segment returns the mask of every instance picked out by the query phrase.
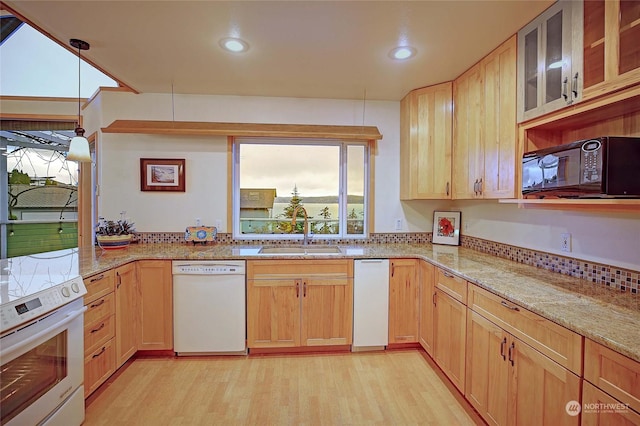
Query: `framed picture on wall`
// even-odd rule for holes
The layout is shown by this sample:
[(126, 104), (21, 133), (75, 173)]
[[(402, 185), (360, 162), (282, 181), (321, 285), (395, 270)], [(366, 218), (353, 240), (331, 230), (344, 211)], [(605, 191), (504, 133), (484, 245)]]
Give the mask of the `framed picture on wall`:
[(435, 244), (459, 245), (460, 241), (460, 230), (461, 212), (434, 211), (433, 229), (432, 242)]
[(185, 192), (185, 159), (160, 159), (140, 158), (140, 167), (141, 191), (162, 191)]

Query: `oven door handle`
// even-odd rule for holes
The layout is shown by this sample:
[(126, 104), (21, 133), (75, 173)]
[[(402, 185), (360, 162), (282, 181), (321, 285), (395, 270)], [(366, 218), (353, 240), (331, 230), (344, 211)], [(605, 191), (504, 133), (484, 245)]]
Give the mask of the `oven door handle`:
[(62, 328), (87, 311), (87, 307), (83, 306), (81, 309), (69, 312), (66, 317), (62, 320), (44, 330), (41, 331), (19, 342), (20, 343), (0, 351), (0, 358), (8, 358), (15, 353), (19, 352), (30, 345), (34, 342), (50, 334), (55, 330)]

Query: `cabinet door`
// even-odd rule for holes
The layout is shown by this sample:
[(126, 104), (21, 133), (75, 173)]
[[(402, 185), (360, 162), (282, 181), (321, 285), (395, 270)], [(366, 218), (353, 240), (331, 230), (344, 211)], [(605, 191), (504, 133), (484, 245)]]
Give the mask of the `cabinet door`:
[(418, 294), (418, 271), (416, 259), (391, 259), (390, 271), (389, 288), (390, 292), (389, 301), (389, 343), (413, 343), (418, 342), (418, 321), (419, 311), (418, 307), (419, 303)]
[(509, 393), (513, 401), (508, 404), (509, 414), (509, 423), (520, 426), (535, 425), (578, 425), (580, 416), (573, 416), (568, 414), (566, 408), (568, 401), (580, 401), (580, 381), (579, 377), (518, 339), (511, 339), (508, 350), (508, 360), (511, 365), (510, 374), (510, 386)]
[(452, 195), (453, 199), (467, 199), (476, 198), (481, 195), (479, 191), (484, 173), (484, 158), (482, 138), (483, 108), (484, 104), (483, 97), (482, 68), (476, 65), (454, 81), (454, 100), (455, 108), (454, 121), (453, 166)]
[(348, 345), (352, 344), (353, 318), (353, 280), (349, 278), (304, 277), (302, 281), (302, 309), (301, 332), (301, 345), (306, 346), (331, 345)]
[(484, 123), (483, 128), (484, 158), (484, 178), (483, 183), (479, 188), (483, 198), (515, 198), (516, 138), (517, 129), (516, 118), (516, 99), (514, 95), (516, 88), (516, 37), (514, 36), (493, 52), (481, 62), (484, 78)]
[(130, 263), (115, 269), (116, 279), (116, 369), (121, 366), (137, 351), (138, 339), (138, 306), (139, 294), (135, 263)]
[(247, 326), (248, 348), (295, 347), (300, 345), (300, 301), (302, 281), (298, 279), (288, 278), (276, 279), (248, 279), (247, 298)]
[(436, 287), (435, 330), (435, 361), (459, 390), (464, 394), (465, 386), (465, 359), (466, 337), (466, 312), (467, 310), (465, 306), (437, 288)]
[(447, 199), (451, 197), (452, 116), (452, 84), (449, 82), (437, 85), (415, 90), (408, 94), (401, 102), (401, 142), (400, 146), (401, 166), (401, 199)]
[(141, 297), (140, 302), (140, 339), (139, 350), (171, 350), (173, 346), (173, 294), (171, 261), (156, 260), (138, 261), (139, 280)]
[(518, 116), (520, 122), (563, 107), (580, 100), (582, 95), (582, 32), (583, 28), (582, 3), (562, 0), (553, 5), (518, 33), (519, 46), (518, 71), (519, 88), (518, 93)]
[(465, 397), (480, 414), (487, 423), (493, 425), (507, 425), (508, 385), (508, 377), (507, 350), (508, 334), (499, 327), (475, 312), (468, 310), (467, 318), (466, 369)]
[(636, 426), (640, 424), (640, 415), (621, 402), (584, 380), (582, 395), (582, 426)]
[(430, 263), (420, 259), (419, 264), (419, 273), (420, 287), (419, 291), (420, 297), (420, 304), (419, 308), (420, 312), (419, 323), (419, 342), (426, 352), (433, 357), (434, 332), (435, 330), (434, 318), (435, 280), (435, 267)]

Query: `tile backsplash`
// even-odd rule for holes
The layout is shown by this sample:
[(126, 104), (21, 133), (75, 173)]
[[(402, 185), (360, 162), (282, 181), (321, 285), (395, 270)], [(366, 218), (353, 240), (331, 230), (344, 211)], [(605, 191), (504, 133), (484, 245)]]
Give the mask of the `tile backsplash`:
[[(514, 261), (587, 280), (597, 285), (603, 285), (633, 295), (640, 293), (640, 272), (608, 265), (510, 245), (469, 236), (461, 235), (461, 246), (487, 253)], [(369, 238), (364, 240), (347, 239), (341, 240), (331, 240), (331, 244), (422, 244), (431, 242), (432, 232), (425, 233), (381, 233), (371, 234)], [(186, 244), (184, 232), (141, 232), (136, 234), (136, 241), (140, 243), (167, 243)], [(291, 241), (273, 240), (234, 240), (231, 234), (218, 233), (217, 238), (217, 243), (239, 245), (260, 245), (264, 244), (277, 245), (291, 244)], [(312, 241), (311, 244), (326, 243), (325, 241)]]

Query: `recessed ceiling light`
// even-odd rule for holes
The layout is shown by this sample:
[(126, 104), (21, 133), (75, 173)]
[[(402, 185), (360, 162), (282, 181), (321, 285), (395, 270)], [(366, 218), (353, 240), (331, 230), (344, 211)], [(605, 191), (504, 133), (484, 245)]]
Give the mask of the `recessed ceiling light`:
[(405, 60), (415, 56), (416, 52), (417, 52), (415, 48), (408, 46), (400, 46), (393, 49), (389, 52), (389, 57), (395, 60)]
[(238, 38), (228, 37), (230, 38), (225, 38), (221, 39), (219, 43), (222, 48), (228, 51), (235, 53), (246, 52), (249, 48), (249, 44), (243, 40)]

